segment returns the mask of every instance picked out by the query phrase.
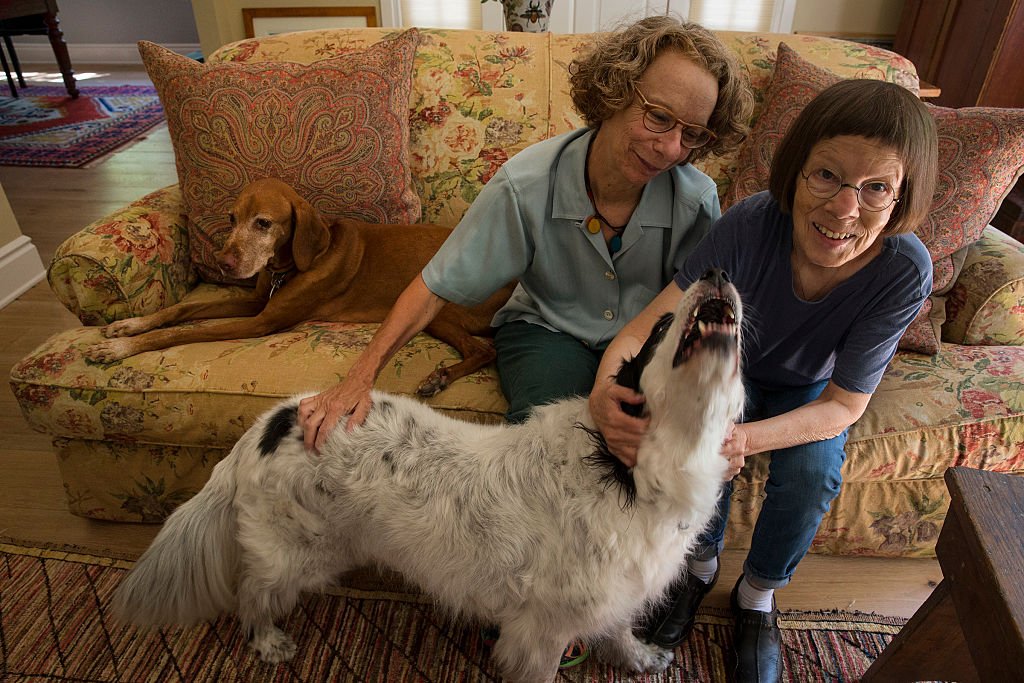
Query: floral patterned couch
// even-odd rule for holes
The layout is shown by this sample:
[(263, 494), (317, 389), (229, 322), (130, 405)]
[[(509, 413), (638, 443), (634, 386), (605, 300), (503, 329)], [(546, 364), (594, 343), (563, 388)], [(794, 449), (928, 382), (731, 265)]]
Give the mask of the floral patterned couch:
[[(97, 326), (121, 318), (148, 313), (187, 297), (231, 296), (236, 286), (199, 281), (190, 250), (191, 230), (181, 189), (176, 185), (153, 192), (112, 215), (84, 227), (59, 248), (47, 273), (55, 294), (85, 325), (54, 335), (12, 369), (10, 383), (31, 428), (51, 435), (72, 512), (104, 520), (158, 522), (202, 486), (214, 465), (258, 415), (284, 396), (338, 382), (374, 330), (374, 325), (312, 322), (262, 338), (188, 345), (140, 355), (107, 365), (85, 361), (81, 349), (101, 337)], [(843, 491), (820, 528), (814, 552), (892, 556), (930, 556), (949, 501), (941, 476), (948, 466), (961, 465), (1013, 473), (1024, 470), (1024, 246), (989, 227), (957, 251), (957, 275), (944, 295), (945, 312), (941, 348), (934, 354), (900, 351), (863, 417), (851, 430)], [(453, 227), (488, 178), (509, 157), (534, 142), (580, 125), (567, 96), (566, 66), (589, 36), (420, 30), (408, 103), (408, 167), (424, 220)], [(784, 41), (802, 58), (839, 75), (883, 78), (917, 88), (916, 71), (904, 58), (875, 48), (820, 37), (722, 32), (721, 37), (737, 53), (757, 94), (759, 117), (776, 67), (777, 46)], [(206, 66), (287, 61), (308, 64), (332, 55), (353, 54), (393, 32), (383, 29), (348, 29), (297, 33), (243, 41), (220, 48)], [(499, 422), (506, 407), (492, 367), (461, 380), (428, 402), (446, 413), (469, 420)], [(377, 387), (408, 394), (431, 368), (455, 358), (452, 348), (422, 334), (401, 350), (382, 374)], [(730, 545), (741, 548), (753, 522), (766, 475), (764, 458), (753, 458), (736, 487)], [(738, 171), (738, 153), (702, 162), (725, 198)]]

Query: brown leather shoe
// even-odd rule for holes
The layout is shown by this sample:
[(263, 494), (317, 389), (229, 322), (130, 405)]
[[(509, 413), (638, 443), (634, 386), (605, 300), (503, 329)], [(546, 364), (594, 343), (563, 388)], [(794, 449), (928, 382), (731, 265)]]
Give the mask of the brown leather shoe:
[(704, 597), (711, 591), (718, 579), (720, 569), (720, 565), (711, 582), (707, 583), (686, 571), (677, 578), (669, 587), (665, 601), (656, 606), (654, 610), (643, 618), (640, 625), (640, 637), (648, 642), (666, 649), (673, 649), (686, 639), (694, 627), (696, 613)]

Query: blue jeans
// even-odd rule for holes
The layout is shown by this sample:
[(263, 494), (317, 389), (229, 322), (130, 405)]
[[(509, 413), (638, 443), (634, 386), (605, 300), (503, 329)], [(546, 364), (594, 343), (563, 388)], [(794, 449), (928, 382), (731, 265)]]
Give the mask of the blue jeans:
[[(797, 565), (807, 552), (823, 517), (840, 489), (847, 434), (846, 429), (835, 438), (772, 451), (763, 503), (754, 528), (751, 545), (743, 570), (746, 577), (759, 589), (780, 588), (788, 583)], [(763, 388), (746, 382), (747, 400), (744, 421), (754, 421), (779, 415), (811, 402), (824, 390), (827, 380), (810, 386), (778, 390)], [(709, 559), (719, 553), (724, 546), (724, 536), (733, 482), (727, 482), (721, 494), (716, 518), (700, 538), (692, 555), (701, 559)]]
[(588, 396), (592, 389), (603, 351), (591, 349), (571, 335), (552, 331), (542, 326), (522, 321), (513, 321), (500, 326), (495, 334), (496, 361), (501, 387), (509, 406), (506, 415), (507, 421), (515, 423), (524, 421), (534, 407), (572, 396)]

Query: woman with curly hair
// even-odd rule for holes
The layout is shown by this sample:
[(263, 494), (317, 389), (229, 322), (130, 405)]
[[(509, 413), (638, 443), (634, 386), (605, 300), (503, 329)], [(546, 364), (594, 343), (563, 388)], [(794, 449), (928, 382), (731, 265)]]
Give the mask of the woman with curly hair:
[(506, 162), (486, 185), (445, 244), (403, 294), (343, 382), (303, 402), (301, 413), (308, 446), (316, 447), (340, 418), (350, 414), (350, 425), (361, 424), (370, 408), (370, 390), (380, 370), (398, 349), (428, 324), (448, 300), (467, 305), (479, 303), (506, 283), (519, 279), (518, 288), (494, 319), (499, 372), (511, 420), (524, 420), (533, 406), (590, 390), (602, 351), (626, 322), (635, 317), (671, 279), (676, 253), (693, 248), (721, 213), (714, 181), (691, 165), (693, 161), (732, 150), (744, 137), (753, 99), (729, 50), (706, 28), (667, 17), (650, 17), (603, 36), (569, 66), (572, 101), (587, 126), (533, 145)]

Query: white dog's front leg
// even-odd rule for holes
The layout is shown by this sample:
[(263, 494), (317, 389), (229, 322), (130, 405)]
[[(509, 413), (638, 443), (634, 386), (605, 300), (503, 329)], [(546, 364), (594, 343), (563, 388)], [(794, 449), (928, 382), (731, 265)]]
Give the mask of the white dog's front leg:
[(501, 625), (501, 633), (494, 648), (494, 655), (503, 679), (513, 683), (549, 683), (554, 680), (557, 673), (561, 655), (567, 641), (566, 637), (556, 634), (544, 634), (529, 628), (525, 628), (520, 624), (510, 624), (506, 623)]
[(644, 643), (635, 637), (631, 628), (627, 626), (619, 631), (617, 635), (610, 637), (599, 642), (595, 648), (595, 654), (598, 658), (615, 666), (634, 673), (647, 672), (655, 673), (664, 671), (674, 659), (673, 651), (664, 649), (655, 645)]

